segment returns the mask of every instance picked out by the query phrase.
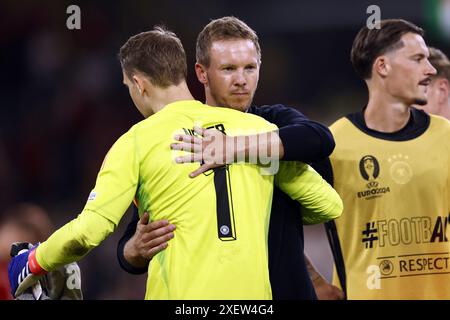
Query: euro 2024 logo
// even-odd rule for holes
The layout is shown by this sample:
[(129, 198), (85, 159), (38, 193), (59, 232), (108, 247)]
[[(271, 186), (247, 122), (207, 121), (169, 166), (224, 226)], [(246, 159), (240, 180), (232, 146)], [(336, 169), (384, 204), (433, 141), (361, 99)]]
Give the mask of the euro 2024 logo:
[(360, 160), (359, 167), (361, 175), (368, 182), (367, 186), (369, 189), (374, 188), (378, 186), (378, 182), (375, 181), (379, 175), (380, 173), (380, 168), (378, 160), (373, 156), (371, 155), (366, 155)]
[(358, 198), (362, 198), (368, 200), (374, 199), (381, 196), (386, 193), (391, 191), (388, 186), (383, 186), (379, 187), (379, 183), (380, 182), (376, 181), (380, 174), (380, 165), (378, 161), (374, 156), (370, 155), (364, 155), (359, 162), (359, 170), (362, 177), (367, 182), (366, 187), (368, 189), (357, 192)]

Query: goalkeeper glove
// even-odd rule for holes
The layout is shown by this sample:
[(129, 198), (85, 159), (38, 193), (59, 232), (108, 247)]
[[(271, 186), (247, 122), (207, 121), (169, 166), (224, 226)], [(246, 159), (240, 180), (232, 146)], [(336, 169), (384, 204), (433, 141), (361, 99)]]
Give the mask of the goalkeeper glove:
[(8, 267), (8, 273), (12, 296), (16, 297), (23, 293), (25, 290), (38, 282), (41, 276), (47, 273), (38, 263), (36, 259), (36, 249), (39, 244), (34, 246), (29, 249), (25, 247), (20, 250), (17, 255), (15, 255), (16, 251), (21, 248), (21, 244), (13, 244), (11, 251), (12, 258)]

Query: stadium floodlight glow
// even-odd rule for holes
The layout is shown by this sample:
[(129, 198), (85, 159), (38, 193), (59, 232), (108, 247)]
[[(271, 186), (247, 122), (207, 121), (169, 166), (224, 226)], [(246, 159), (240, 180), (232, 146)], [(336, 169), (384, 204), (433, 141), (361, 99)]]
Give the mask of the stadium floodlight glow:
[(450, 40), (450, 0), (428, 0), (424, 3), (426, 4), (425, 10), (426, 30), (430, 30), (431, 35), (435, 36), (444, 40)]

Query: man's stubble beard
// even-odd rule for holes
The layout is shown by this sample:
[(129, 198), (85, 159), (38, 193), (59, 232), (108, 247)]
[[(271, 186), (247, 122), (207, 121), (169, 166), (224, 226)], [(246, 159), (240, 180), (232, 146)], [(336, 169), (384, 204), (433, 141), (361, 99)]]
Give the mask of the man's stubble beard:
[(244, 107), (233, 105), (233, 103), (228, 103), (223, 99), (222, 99), (218, 96), (214, 94), (213, 90), (210, 90), (210, 93), (212, 97), (216, 103), (216, 106), (221, 107), (230, 108), (239, 111), (246, 112), (249, 108), (251, 105), (253, 100), (254, 94), (253, 94), (245, 105)]
[(428, 103), (427, 99), (417, 98), (415, 98), (413, 104), (417, 105), (422, 106), (426, 105)]

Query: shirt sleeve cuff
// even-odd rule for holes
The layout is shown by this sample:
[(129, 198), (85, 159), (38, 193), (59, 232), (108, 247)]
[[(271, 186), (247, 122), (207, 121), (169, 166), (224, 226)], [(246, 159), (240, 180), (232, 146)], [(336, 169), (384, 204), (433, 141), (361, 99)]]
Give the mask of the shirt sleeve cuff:
[(148, 267), (149, 266), (140, 268), (132, 265), (125, 259), (124, 252), (124, 247), (128, 239), (122, 238), (119, 242), (117, 249), (117, 255), (119, 263), (122, 269), (131, 274), (132, 274), (138, 275), (146, 273), (148, 271)]

